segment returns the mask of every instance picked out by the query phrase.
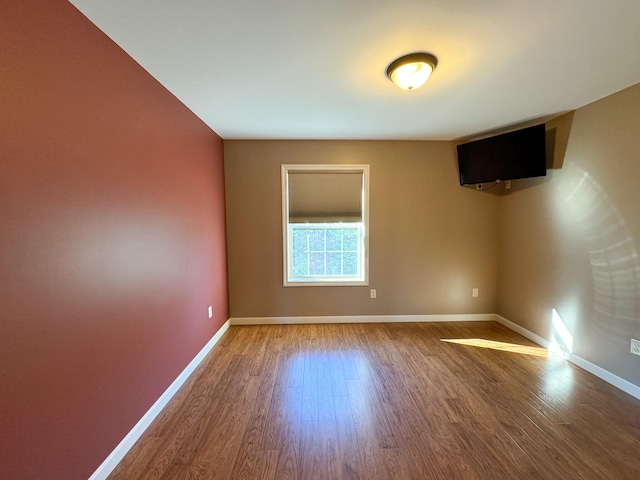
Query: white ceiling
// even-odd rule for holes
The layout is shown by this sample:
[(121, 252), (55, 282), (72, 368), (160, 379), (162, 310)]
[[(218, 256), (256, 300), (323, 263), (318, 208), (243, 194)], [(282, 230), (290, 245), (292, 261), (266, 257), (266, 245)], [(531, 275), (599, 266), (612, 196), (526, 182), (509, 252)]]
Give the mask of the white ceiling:
[[(453, 139), (576, 108), (640, 82), (640, 0), (134, 0), (70, 0), (83, 13), (224, 139)], [(437, 56), (439, 63), (430, 80), (418, 91), (402, 91), (385, 78), (385, 67), (398, 56), (414, 51), (428, 51)]]

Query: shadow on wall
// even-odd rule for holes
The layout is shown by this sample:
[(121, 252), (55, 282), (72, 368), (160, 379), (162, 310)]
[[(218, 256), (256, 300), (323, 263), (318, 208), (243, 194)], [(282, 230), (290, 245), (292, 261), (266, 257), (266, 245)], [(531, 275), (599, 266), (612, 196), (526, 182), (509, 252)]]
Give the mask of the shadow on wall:
[(585, 170), (573, 164), (569, 164), (564, 166), (564, 171), (555, 190), (558, 196), (556, 204), (566, 208), (564, 215), (569, 215), (570, 224), (578, 228), (587, 250), (590, 264), (593, 286), (593, 303), (590, 327), (599, 335), (613, 341), (622, 349), (628, 348), (629, 336), (638, 327), (640, 315), (640, 261), (635, 240), (621, 215), (607, 194), (593, 177)]
[[(479, 191), (479, 192), (496, 195), (508, 195), (518, 191), (530, 188), (540, 184), (550, 182), (552, 177), (550, 170), (560, 170), (563, 166), (574, 116), (574, 111), (564, 112), (554, 115), (530, 120), (494, 131), (492, 135), (503, 133), (517, 129), (525, 128), (544, 123), (546, 131), (545, 137), (546, 151), (546, 160), (547, 176), (510, 180), (510, 188), (506, 188), (506, 182), (502, 182)], [(476, 189), (476, 185), (469, 185), (464, 187)]]

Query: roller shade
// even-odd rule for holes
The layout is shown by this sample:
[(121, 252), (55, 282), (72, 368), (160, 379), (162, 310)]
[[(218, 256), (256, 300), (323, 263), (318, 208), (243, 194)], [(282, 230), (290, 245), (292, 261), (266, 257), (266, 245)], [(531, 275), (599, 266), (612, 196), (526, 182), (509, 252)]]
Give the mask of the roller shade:
[(363, 221), (362, 195), (363, 187), (363, 172), (311, 172), (298, 171), (288, 173), (289, 217), (289, 223), (296, 223), (359, 222)]

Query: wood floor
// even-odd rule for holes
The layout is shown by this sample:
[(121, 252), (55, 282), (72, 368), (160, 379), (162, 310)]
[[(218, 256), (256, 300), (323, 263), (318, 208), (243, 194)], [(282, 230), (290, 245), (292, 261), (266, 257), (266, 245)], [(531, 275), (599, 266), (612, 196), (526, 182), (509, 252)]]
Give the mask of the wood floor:
[(540, 356), (546, 352), (496, 322), (465, 323), (300, 325), (231, 327), (196, 372), (112, 474), (111, 479), (521, 479), (640, 479), (640, 402), (560, 358)]

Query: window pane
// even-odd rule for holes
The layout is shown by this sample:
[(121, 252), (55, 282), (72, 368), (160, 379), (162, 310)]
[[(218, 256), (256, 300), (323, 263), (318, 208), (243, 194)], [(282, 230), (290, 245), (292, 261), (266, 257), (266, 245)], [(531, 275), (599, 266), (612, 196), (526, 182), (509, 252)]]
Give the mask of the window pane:
[(361, 285), (367, 283), (368, 257), (368, 230), (369, 166), (362, 164), (347, 165), (311, 164), (290, 165), (282, 164), (281, 169), (283, 211), (284, 285), (308, 285), (316, 283), (320, 285), (340, 284), (349, 285)]
[(326, 236), (327, 242), (327, 251), (341, 251), (341, 245), (342, 229), (329, 229)]
[(304, 253), (296, 252), (293, 255), (293, 274), (296, 276), (306, 276), (308, 273), (308, 254)]
[(309, 263), (309, 275), (316, 276), (325, 274), (325, 253), (312, 253), (308, 255), (310, 256)]
[(343, 274), (348, 275), (355, 275), (358, 273), (357, 268), (357, 253), (343, 253)]
[(358, 234), (357, 229), (345, 229), (343, 236), (343, 251), (358, 251)]
[(342, 274), (341, 267), (342, 253), (327, 253), (327, 275), (337, 276)]
[(307, 240), (308, 234), (307, 230), (297, 229), (293, 229), (293, 250), (296, 252), (307, 251)]
[(324, 238), (325, 230), (309, 230), (310, 242), (310, 251), (324, 251), (325, 249)]

